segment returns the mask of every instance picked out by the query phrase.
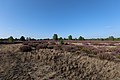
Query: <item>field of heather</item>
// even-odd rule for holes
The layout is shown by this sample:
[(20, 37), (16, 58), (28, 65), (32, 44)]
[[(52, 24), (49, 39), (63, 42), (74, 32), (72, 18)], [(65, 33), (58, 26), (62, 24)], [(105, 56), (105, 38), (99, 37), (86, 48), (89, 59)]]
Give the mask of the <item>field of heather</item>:
[(64, 41), (64, 44), (59, 44), (59, 42), (55, 41), (49, 41), (42, 40), (44, 41), (27, 41), (22, 43), (16, 44), (0, 44), (0, 80), (120, 80), (120, 42), (118, 41), (114, 42), (116, 41)]

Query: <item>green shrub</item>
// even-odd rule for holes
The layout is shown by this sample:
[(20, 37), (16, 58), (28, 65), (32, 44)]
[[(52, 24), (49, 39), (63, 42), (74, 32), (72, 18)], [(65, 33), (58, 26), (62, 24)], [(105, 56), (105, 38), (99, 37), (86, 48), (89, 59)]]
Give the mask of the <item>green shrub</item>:
[(60, 40), (59, 43), (61, 45), (65, 44), (64, 43), (63, 40)]
[(14, 39), (11, 35), (8, 39), (9, 44), (10, 43), (13, 43), (14, 41)]

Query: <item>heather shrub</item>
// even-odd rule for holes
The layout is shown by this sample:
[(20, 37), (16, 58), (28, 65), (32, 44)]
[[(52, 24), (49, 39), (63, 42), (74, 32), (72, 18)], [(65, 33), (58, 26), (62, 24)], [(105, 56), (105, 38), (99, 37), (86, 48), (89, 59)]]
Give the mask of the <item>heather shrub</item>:
[(113, 43), (109, 43), (109, 46), (115, 46), (115, 44)]
[(62, 50), (62, 46), (60, 45), (54, 45), (54, 49), (57, 50)]
[(54, 45), (48, 45), (47, 48), (49, 49), (53, 49), (54, 47)]
[(97, 54), (97, 56), (99, 59), (103, 59), (112, 60), (114, 59), (114, 56), (110, 54), (106, 53), (101, 53)]
[(40, 44), (36, 46), (36, 48), (37, 50), (42, 49), (46, 49), (48, 45), (49, 44), (47, 44), (43, 43), (45, 44)]
[(120, 59), (120, 55), (117, 55), (116, 58)]
[(56, 43), (54, 42), (49, 42), (50, 45), (56, 45)]
[(28, 52), (32, 51), (32, 48), (30, 46), (26, 45), (25, 45), (21, 47), (20, 46), (20, 51), (23, 52)]
[(93, 42), (90, 44), (95, 45), (99, 45), (99, 43), (97, 42)]
[(105, 52), (104, 51), (104, 50), (97, 48), (95, 48), (91, 46), (79, 46), (80, 51), (82, 51), (88, 54), (92, 54), (97, 55), (99, 53)]
[(42, 44), (45, 44), (49, 42), (47, 40), (43, 40), (39, 42)]
[(86, 42), (81, 43), (85, 46), (88, 46), (90, 44)]
[(39, 43), (28, 43), (29, 46), (34, 47), (36, 48), (38, 44)]
[(63, 45), (62, 48), (62, 50), (69, 52), (75, 52), (79, 50), (79, 47), (78, 46), (68, 45)]
[(26, 41), (21, 44), (25, 45), (28, 45), (30, 43)]
[(120, 48), (115, 48), (113, 52), (117, 54), (120, 54)]
[(63, 45), (62, 48), (65, 52), (66, 51), (70, 52), (73, 48), (72, 46), (68, 45)]
[(88, 54), (92, 54), (93, 53), (92, 49), (93, 51), (92, 47), (88, 46), (82, 46), (84, 47), (80, 47), (80, 50)]

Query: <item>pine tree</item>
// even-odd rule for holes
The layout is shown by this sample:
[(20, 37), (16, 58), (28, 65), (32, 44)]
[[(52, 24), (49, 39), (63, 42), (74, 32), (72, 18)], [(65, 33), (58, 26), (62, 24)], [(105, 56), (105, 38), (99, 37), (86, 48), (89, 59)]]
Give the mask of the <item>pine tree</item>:
[(21, 36), (20, 41), (25, 41), (25, 37), (23, 36)]
[(79, 39), (80, 40), (85, 40), (84, 37), (80, 36)]
[(72, 35), (69, 35), (68, 38), (68, 40), (72, 40)]
[(53, 40), (58, 40), (58, 35), (56, 34), (53, 35)]

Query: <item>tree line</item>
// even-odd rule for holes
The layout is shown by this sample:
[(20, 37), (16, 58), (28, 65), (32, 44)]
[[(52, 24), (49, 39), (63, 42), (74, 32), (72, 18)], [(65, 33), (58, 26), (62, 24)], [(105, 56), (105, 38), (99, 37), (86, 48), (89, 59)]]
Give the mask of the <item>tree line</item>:
[(2, 42), (6, 41), (11, 43), (15, 41), (31, 41), (44, 40), (58, 40), (62, 42), (62, 40), (84, 40), (82, 41), (87, 40), (99, 40), (103, 41), (108, 40), (113, 41), (120, 40), (120, 38), (114, 38), (114, 36), (110, 36), (107, 38), (98, 38), (86, 39), (82, 36), (77, 37), (79, 38), (74, 38), (72, 37), (74, 36), (70, 35), (66, 38), (59, 37), (58, 34), (54, 34), (52, 38), (53, 39), (46, 38), (48, 39), (36, 39), (28, 37), (26, 38), (23, 36), (21, 36), (18, 40), (17, 38), (13, 38), (13, 36), (10, 36), (10, 37), (6, 39), (2, 39), (1, 37), (0, 42)]

